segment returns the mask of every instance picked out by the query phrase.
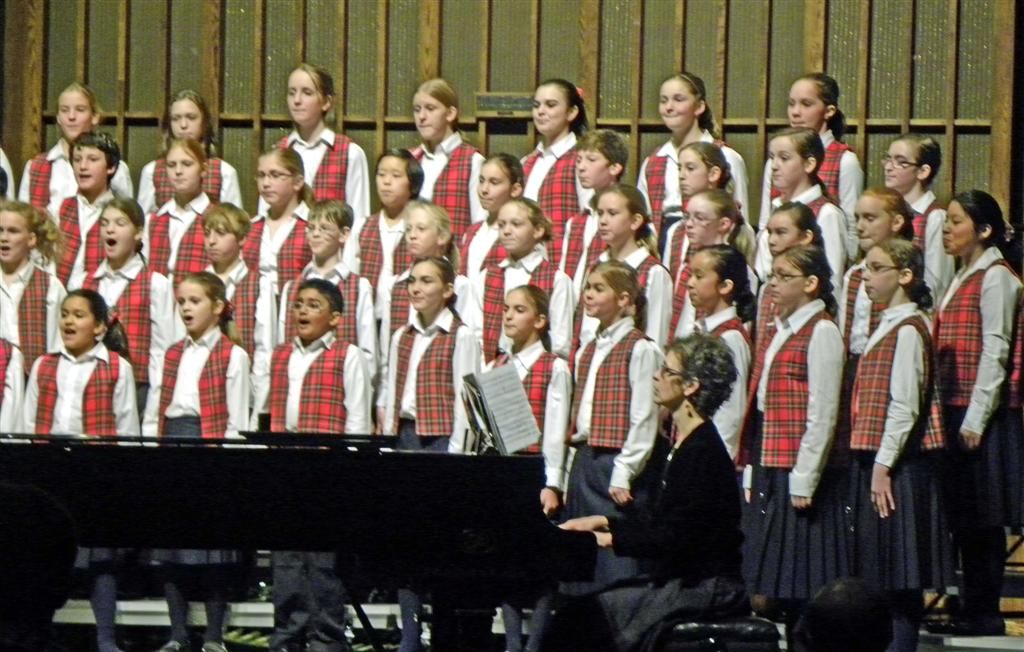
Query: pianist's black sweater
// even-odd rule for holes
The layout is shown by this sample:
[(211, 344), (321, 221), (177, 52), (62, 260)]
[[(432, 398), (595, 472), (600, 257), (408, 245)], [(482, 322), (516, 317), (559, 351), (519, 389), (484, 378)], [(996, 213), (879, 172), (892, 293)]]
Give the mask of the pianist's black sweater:
[(665, 468), (659, 492), (650, 509), (642, 515), (609, 519), (615, 553), (622, 555), (654, 559), (652, 574), (658, 582), (680, 577), (686, 584), (695, 584), (704, 579), (717, 576), (740, 578), (742, 534), (740, 530), (740, 499), (734, 465), (710, 419), (693, 431), (674, 453)]

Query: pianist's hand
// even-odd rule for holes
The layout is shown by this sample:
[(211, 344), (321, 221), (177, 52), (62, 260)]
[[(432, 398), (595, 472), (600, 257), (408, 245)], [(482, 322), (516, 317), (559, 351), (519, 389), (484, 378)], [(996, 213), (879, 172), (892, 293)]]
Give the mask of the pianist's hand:
[(620, 506), (625, 506), (633, 501), (633, 497), (629, 489), (625, 488), (611, 486), (609, 489), (609, 494), (615, 503)]
[(544, 515), (549, 518), (555, 514), (561, 507), (561, 497), (559, 492), (550, 487), (544, 487), (540, 493), (540, 501)]
[(596, 538), (598, 546), (602, 548), (611, 548), (613, 545), (613, 536), (611, 532), (595, 532), (594, 534)]
[(570, 519), (558, 526), (562, 529), (574, 531), (591, 532), (607, 530), (608, 526), (608, 521), (606, 517), (599, 515), (594, 515)]

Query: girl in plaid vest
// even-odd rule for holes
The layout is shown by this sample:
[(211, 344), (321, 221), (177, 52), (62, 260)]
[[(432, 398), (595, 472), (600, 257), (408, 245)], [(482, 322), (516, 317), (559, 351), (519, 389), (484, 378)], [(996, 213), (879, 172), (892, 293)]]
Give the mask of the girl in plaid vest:
[[(522, 382), (542, 436), (540, 441), (524, 451), (531, 454), (544, 453), (545, 484), (540, 493), (540, 503), (545, 516), (553, 517), (561, 507), (565, 488), (566, 439), (569, 422), (569, 406), (572, 394), (572, 377), (567, 363), (550, 351), (549, 312), (548, 292), (535, 285), (522, 285), (508, 292), (505, 299), (503, 320), (505, 337), (512, 343), (509, 351), (490, 363), (489, 368), (512, 363)], [(502, 617), (505, 624), (506, 651), (518, 652), (524, 648), (520, 634), (522, 630), (522, 615), (518, 605), (525, 602), (534, 609), (529, 628), (529, 650), (539, 650), (551, 611), (553, 591), (547, 590), (540, 595), (521, 596), (502, 605)]]
[(842, 376), (843, 353), (841, 336), (831, 317), (836, 310), (828, 261), (820, 248), (795, 246), (775, 258), (769, 290), (773, 295), (777, 312), (775, 333), (762, 358), (755, 359), (749, 389), (753, 411), (753, 434), (761, 440), (752, 444), (757, 455), (752, 494), (747, 494), (756, 518), (747, 521), (745, 561), (752, 593), (780, 600), (787, 613), (787, 630), (791, 630), (803, 602), (829, 581), (848, 575), (848, 553), (845, 544), (843, 502), (846, 477), (825, 468), (834, 433)]
[[(758, 283), (757, 276), (750, 264), (754, 258), (753, 232), (747, 230), (733, 199), (727, 191), (715, 189), (702, 192), (690, 198), (688, 205), (688, 215), (685, 225), (687, 248), (686, 257), (691, 259), (697, 251), (712, 245), (727, 244), (737, 249), (748, 263), (749, 286), (756, 289)], [(691, 264), (687, 262), (680, 266), (679, 274), (675, 281), (672, 302), (672, 310), (669, 334), (666, 340), (684, 337), (692, 332), (699, 315), (693, 303), (688, 299), (689, 283), (693, 271)]]
[(568, 358), (572, 334), (574, 305), (571, 279), (547, 259), (546, 244), (551, 238), (551, 224), (535, 201), (525, 199), (512, 199), (501, 208), (498, 221), (501, 239), (508, 256), (498, 264), (490, 266), (471, 282), (470, 297), (463, 313), (465, 321), (482, 342), (485, 359), (488, 363), (502, 352), (509, 352), (513, 342), (502, 336), (502, 325), (507, 289), (530, 284), (539, 287), (546, 293), (548, 310), (546, 331), (550, 336), (551, 351), (562, 358)]
[(145, 225), (144, 213), (133, 199), (115, 198), (103, 209), (98, 226), (103, 244), (105, 257), (96, 271), (85, 278), (84, 287), (99, 292), (127, 334), (127, 345), (136, 384), (137, 408), (141, 416), (144, 412), (151, 379), (159, 379), (162, 372), (164, 355), (167, 349), (183, 332), (183, 326), (175, 313), (173, 291), (167, 277), (148, 269), (140, 253)]
[(202, 216), (213, 203), (203, 189), (203, 178), (206, 171), (206, 152), (198, 141), (188, 139), (173, 139), (164, 157), (174, 196), (161, 206), (148, 220), (143, 253), (152, 269), (168, 277), (176, 285), (184, 275), (204, 270), (206, 264), (202, 226)]
[[(63, 200), (76, 194), (78, 185), (71, 160), (71, 145), (82, 135), (93, 131), (100, 123), (102, 116), (96, 95), (90, 88), (75, 81), (66, 87), (58, 97), (57, 122), (61, 138), (50, 150), (37, 155), (26, 163), (18, 193), (19, 200), (47, 210), (56, 218)], [(130, 173), (126, 163), (122, 159), (117, 163), (111, 184), (114, 194), (124, 197), (132, 197), (134, 193)]]
[(748, 216), (747, 190), (748, 186), (745, 162), (738, 152), (724, 144), (716, 135), (718, 131), (711, 108), (707, 105), (705, 83), (700, 77), (686, 71), (670, 75), (660, 85), (658, 108), (661, 119), (671, 134), (670, 139), (644, 160), (638, 175), (637, 185), (651, 209), (652, 220), (656, 233), (661, 237), (669, 226), (680, 220), (684, 211), (684, 197), (680, 193), (681, 149), (689, 144), (701, 142), (718, 146), (732, 171), (734, 182), (732, 189), (733, 196), (743, 215)]
[(522, 160), (525, 177), (524, 196), (538, 202), (552, 222), (555, 242), (560, 242), (565, 223), (588, 204), (589, 195), (580, 185), (576, 177), (576, 142), (588, 127), (584, 101), (580, 90), (569, 81), (555, 78), (544, 81), (535, 89), (533, 105), (533, 123), (541, 138), (536, 148)]
[(57, 349), (60, 337), (59, 318), (61, 304), (66, 294), (63, 284), (54, 276), (32, 262), (33, 255), (45, 266), (56, 258), (60, 243), (60, 232), (46, 211), (23, 202), (0, 200), (0, 302), (0, 338), (17, 346), (24, 357), (24, 368), (30, 370), (37, 357)]
[(497, 226), (498, 212), (506, 202), (522, 195), (524, 178), (522, 166), (518, 159), (507, 153), (498, 153), (489, 157), (482, 166), (478, 186), (478, 193), (481, 206), (487, 213), (485, 219), (475, 223), (464, 233), (459, 244), (460, 260), (460, 273), (472, 280), (487, 267), (501, 262), (508, 255), (501, 243)]
[[(645, 298), (647, 313), (644, 317), (647, 337), (655, 342), (667, 341), (671, 312), (672, 280), (666, 268), (660, 264), (657, 245), (657, 235), (651, 222), (643, 195), (633, 186), (616, 184), (599, 192), (594, 199), (598, 219), (599, 237), (606, 247), (597, 261), (618, 260), (624, 262), (635, 270)], [(582, 322), (579, 327), (581, 344), (590, 341), (597, 330), (598, 322), (585, 316), (580, 309)]]
[[(789, 128), (776, 133), (769, 142), (769, 164), (773, 186), (779, 193), (771, 201), (771, 208), (775, 208), (786, 202), (794, 201), (806, 204), (814, 211), (825, 242), (825, 252), (833, 272), (832, 285), (839, 301), (843, 277), (847, 264), (847, 216), (828, 193), (818, 174), (824, 153), (821, 140), (814, 131), (804, 128)], [(758, 260), (758, 272), (763, 280), (770, 271), (771, 261), (761, 256)], [(849, 245), (856, 247), (855, 238)], [(849, 224), (854, 225), (851, 218)]]
[(74, 289), (81, 287), (85, 277), (95, 271), (102, 259), (103, 249), (99, 229), (95, 228), (104, 205), (114, 197), (109, 185), (120, 158), (120, 148), (107, 134), (86, 133), (71, 144), (71, 156), (79, 191), (74, 196), (65, 198), (60, 205), (58, 222), (63, 238), (63, 244), (60, 257), (56, 262), (56, 275), (67, 287)]
[(360, 349), (371, 372), (375, 372), (378, 366), (377, 351), (377, 326), (374, 313), (373, 292), (368, 280), (352, 271), (342, 260), (341, 253), (351, 233), (353, 218), (351, 207), (337, 200), (318, 201), (311, 209), (307, 226), (307, 241), (312, 257), (300, 275), (286, 284), (281, 295), (275, 344), (279, 345), (292, 340), (295, 335), (295, 323), (288, 318), (302, 282), (309, 279), (323, 279), (332, 282), (341, 292), (348, 307), (339, 322), (337, 335), (343, 341), (354, 344)]
[(259, 193), (266, 209), (253, 220), (252, 230), (244, 245), (243, 255), (246, 263), (251, 269), (258, 269), (261, 276), (268, 278), (276, 298), (280, 296), (284, 283), (300, 274), (308, 255), (305, 239), (305, 226), (310, 205), (316, 200), (313, 191), (303, 178), (304, 163), (295, 150), (273, 148), (260, 155), (256, 177)]
[[(154, 437), (219, 439), (236, 437), (248, 422), (251, 392), (248, 355), (242, 347), (226, 296), (225, 285), (215, 273), (199, 272), (183, 277), (176, 290), (178, 307), (186, 329), (186, 337), (171, 347), (166, 354), (161, 383), (151, 389), (143, 430), (146, 435)], [(192, 597), (204, 600), (207, 621), (203, 646), (204, 652), (224, 652), (223, 635), (228, 596), (233, 574), (238, 572), (241, 555), (237, 550), (153, 550), (153, 559), (162, 563), (165, 593), (171, 625), (170, 640), (160, 648), (161, 652), (176, 652), (189, 649), (187, 625), (188, 599)], [(197, 596), (185, 596), (183, 586), (197, 588)], [(194, 582), (185, 582), (190, 575)]]
[[(659, 346), (644, 336), (645, 298), (636, 272), (625, 262), (610, 260), (598, 264), (590, 273), (584, 293), (584, 306), (588, 315), (601, 323), (597, 337), (575, 353), (575, 388), (571, 411), (570, 445), (576, 450), (569, 477), (566, 498), (566, 518), (595, 514), (611, 516), (633, 508), (632, 503), (643, 503), (651, 476), (643, 471), (654, 447), (658, 425), (657, 409), (653, 401), (651, 379), (663, 360)], [(623, 579), (635, 577), (640, 569), (636, 559), (616, 556), (607, 550), (599, 552), (594, 582), (564, 584), (561, 591), (573, 594), (587, 593)]]
[[(212, 202), (226, 202), (242, 207), (241, 193), (237, 172), (233, 166), (217, 156), (214, 140), (216, 129), (206, 102), (196, 90), (184, 89), (175, 94), (166, 108), (161, 121), (164, 151), (168, 149), (172, 139), (191, 139), (203, 144), (207, 157), (207, 171), (203, 179), (203, 189)], [(174, 197), (174, 187), (167, 169), (166, 159), (161, 157), (146, 164), (141, 171), (138, 192), (138, 201), (146, 214), (151, 214)]]
[(958, 194), (949, 204), (943, 238), (946, 252), (957, 258), (959, 269), (935, 313), (936, 378), (942, 401), (948, 453), (944, 482), (955, 540), (961, 555), (963, 577), (961, 618), (951, 624), (952, 631), (963, 634), (1002, 634), (1004, 624), (998, 612), (1005, 556), (1004, 525), (1021, 526), (1021, 497), (1024, 493), (1021, 453), (1021, 423), (1014, 396), (1006, 396), (1007, 362), (1013, 346), (1013, 328), (1022, 285), (1004, 257), (1007, 227), (998, 203), (985, 192), (973, 190)]
[[(209, 263), (205, 271), (215, 274), (224, 284), (226, 300), (230, 303), (233, 323), (237, 329), (241, 344), (252, 362), (251, 373), (254, 405), (263, 405), (269, 392), (271, 356), (276, 343), (276, 307), (273, 289), (269, 281), (247, 265), (242, 257), (243, 248), (251, 229), (251, 223), (248, 213), (232, 204), (221, 204), (211, 208), (203, 217), (203, 229)], [(250, 426), (256, 430), (259, 412), (254, 410)]]
[(954, 275), (954, 258), (945, 252), (942, 242), (942, 235), (946, 212), (931, 189), (940, 169), (942, 160), (941, 146), (934, 137), (916, 133), (905, 133), (890, 143), (887, 152), (881, 157), (886, 187), (901, 193), (914, 212), (914, 243), (924, 252), (926, 280), (935, 297), (943, 297)]
[[(38, 358), (32, 368), (25, 394), (23, 431), (39, 434), (61, 434), (99, 436), (139, 436), (139, 425), (132, 368), (128, 359), (124, 332), (118, 324), (111, 324), (106, 304), (99, 294), (91, 290), (82, 289), (70, 292), (61, 307), (61, 344), (58, 351)], [(115, 637), (116, 594), (116, 568), (121, 556), (118, 550), (99, 548), (81, 548), (75, 566), (87, 570), (92, 580), (90, 599), (96, 622), (97, 648), (103, 652), (118, 652)]]
[[(818, 159), (819, 173), (825, 192), (836, 202), (847, 217), (847, 229), (845, 233), (850, 259), (856, 252), (856, 236), (853, 219), (856, 201), (862, 191), (864, 183), (864, 173), (856, 154), (842, 141), (846, 125), (845, 117), (838, 105), (840, 90), (834, 78), (822, 73), (809, 73), (795, 80), (790, 89), (787, 114), (790, 127), (810, 129), (821, 138), (823, 152), (822, 158)], [(765, 224), (771, 211), (771, 203), (782, 190), (772, 187), (771, 160), (765, 162), (761, 198), (760, 224)]]
[[(448, 216), (443, 209), (429, 202), (415, 200), (409, 204), (405, 243), (409, 256), (414, 260), (426, 257), (446, 258), (454, 269), (458, 268), (458, 251), (452, 238)], [(413, 266), (410, 262), (409, 267), (393, 278), (389, 286), (378, 292), (379, 302), (378, 306), (382, 314), (379, 340), (381, 365), (388, 364), (393, 336), (413, 321), (417, 309), (412, 305), (409, 286)], [(462, 315), (471, 293), (469, 279), (457, 274), (453, 279), (454, 296), (450, 302), (458, 314)], [(378, 379), (382, 386), (386, 377), (383, 365)]]
[(949, 537), (937, 476), (939, 451), (944, 444), (940, 407), (933, 380), (932, 344), (927, 315), (932, 299), (924, 278), (923, 255), (911, 241), (891, 238), (871, 248), (867, 253), (865, 286), (869, 297), (883, 309), (877, 328), (872, 331), (859, 364), (851, 398), (852, 423), (851, 446), (854, 457), (851, 467), (850, 500), (856, 515), (852, 555), (854, 573), (876, 589), (887, 592), (893, 617), (894, 650), (911, 652), (917, 649), (918, 632), (923, 614), (922, 588), (942, 589), (954, 580), (952, 543)]
[(741, 432), (747, 404), (747, 389), (752, 353), (752, 341), (746, 325), (753, 322), (756, 310), (755, 297), (750, 285), (750, 277), (746, 260), (738, 250), (728, 245), (713, 245), (697, 251), (691, 260), (691, 273), (688, 283), (688, 297), (696, 312), (704, 316), (695, 323), (695, 330), (721, 338), (729, 348), (737, 374), (729, 397), (714, 414), (713, 422), (731, 457), (737, 459)]
[[(357, 216), (370, 215), (370, 192), (367, 160), (364, 150), (348, 137), (333, 130), (327, 123), (334, 123), (331, 113), (335, 96), (335, 87), (332, 75), (322, 67), (302, 62), (289, 74), (287, 92), (288, 110), (295, 129), (278, 143), (279, 148), (293, 150), (302, 158), (304, 179), (318, 199), (337, 199), (349, 204)], [(261, 196), (257, 214), (266, 213), (265, 199)]]
[(409, 203), (417, 197), (423, 182), (423, 171), (418, 161), (407, 150), (396, 148), (384, 152), (378, 159), (376, 169), (376, 188), (381, 207), (380, 212), (356, 223), (353, 234), (346, 244), (342, 258), (352, 270), (368, 279), (375, 292), (375, 314), (379, 321), (384, 315), (380, 302), (382, 292), (389, 288), (395, 274), (412, 262), (404, 239)]
[(447, 211), (452, 219), (454, 237), (459, 241), (473, 223), (480, 221), (484, 216), (478, 195), (478, 185), (484, 158), (475, 148), (464, 141), (457, 127), (459, 114), (458, 97), (450, 82), (436, 77), (421, 84), (413, 98), (413, 115), (422, 143), (411, 151), (420, 162), (424, 172), (424, 182), (419, 198), (436, 203)]

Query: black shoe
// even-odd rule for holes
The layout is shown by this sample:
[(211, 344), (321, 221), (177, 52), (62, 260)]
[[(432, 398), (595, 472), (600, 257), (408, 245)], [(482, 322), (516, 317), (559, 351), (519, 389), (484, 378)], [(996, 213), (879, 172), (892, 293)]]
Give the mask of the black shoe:
[(1001, 617), (995, 616), (986, 616), (988, 617), (961, 618), (939, 623), (929, 624), (925, 627), (930, 633), (951, 636), (1005, 636), (1005, 622)]

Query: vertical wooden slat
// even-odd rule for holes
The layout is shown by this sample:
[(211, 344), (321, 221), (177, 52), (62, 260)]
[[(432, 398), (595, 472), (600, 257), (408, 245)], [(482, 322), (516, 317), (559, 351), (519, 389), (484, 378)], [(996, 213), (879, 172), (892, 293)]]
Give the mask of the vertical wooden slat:
[(437, 77), (440, 73), (441, 33), (441, 0), (431, 0), (421, 3), (420, 10), (419, 47), (420, 51), (419, 62), (420, 82)]
[[(15, 170), (20, 170), (23, 164), (43, 148), (43, 116), (45, 100), (45, 67), (44, 62), (47, 6), (45, 0), (9, 0), (5, 8), (3, 55), (8, 64), (4, 66), (3, 90), (4, 116), (3, 145)], [(18, 62), (14, 66), (8, 62)]]
[[(340, 47), (336, 51), (332, 67), (335, 79), (335, 90), (334, 109), (335, 121), (334, 130), (343, 132), (346, 106), (347, 85), (345, 59), (345, 49)], [(338, 13), (336, 31), (341, 37), (342, 42), (347, 43), (347, 36), (348, 0), (337, 0), (338, 6)]]
[[(643, 66), (635, 66), (633, 70), (631, 88), (631, 94), (633, 98), (630, 128), (630, 158), (627, 168), (638, 173), (643, 154), (641, 150), (641, 141), (639, 131), (639, 121), (643, 104), (640, 100), (643, 86)], [(632, 23), (630, 52), (635, 60), (641, 60), (643, 51), (644, 4), (640, 2), (633, 2), (631, 8), (631, 15)]]
[[(758, 105), (760, 109), (757, 121), (757, 151), (767, 160), (768, 135), (766, 121), (769, 111), (771, 72), (770, 57), (772, 38), (772, 30), (767, 28), (762, 47), (761, 56), (763, 63), (761, 76), (759, 80), (759, 100)], [(751, 207), (747, 211), (748, 221), (758, 220), (758, 229), (764, 227), (760, 223), (760, 205), (763, 201), (761, 195), (763, 180), (752, 175), (758, 168), (749, 161), (746, 166), (750, 175), (748, 186), (748, 199), (751, 203)], [(773, 9), (773, 0), (764, 0), (765, 7), (766, 25), (772, 25)], [(765, 170), (763, 163), (759, 169)], [(755, 214), (755, 207), (758, 207)]]
[(728, 48), (729, 5), (731, 0), (720, 0), (717, 28), (716, 53), (716, 85), (715, 100), (713, 110), (715, 115), (725, 118), (725, 102)]
[[(532, 93), (541, 80), (539, 78), (540, 60), (540, 21), (542, 16), (541, 9), (540, 0), (531, 0), (530, 15), (530, 23), (532, 27), (529, 48), (529, 54), (528, 63), (534, 87), (530, 89)], [(532, 119), (528, 124), (527, 131), (528, 143), (527, 152), (534, 146), (536, 139), (536, 132)]]
[(130, 21), (128, 2), (122, 1), (118, 7), (118, 15), (117, 36), (118, 44), (117, 67), (117, 92), (116, 103), (117, 107), (115, 137), (122, 148), (122, 155), (126, 142), (126, 134), (125, 113), (127, 105), (127, 81), (128, 77), (127, 70), (127, 63)]
[[(296, 22), (300, 34), (302, 34), (306, 28), (307, 24), (307, 0), (293, 0), (293, 5), (296, 10)], [(296, 54), (297, 60), (303, 62), (307, 61), (307, 53), (306, 38), (295, 38), (296, 44)]]
[[(947, 46), (946, 53), (946, 81), (951, 86), (947, 91), (945, 123), (946, 147), (945, 158), (949, 161), (956, 161), (957, 148), (955, 122), (957, 107), (958, 54), (960, 29), (959, 20), (959, 0), (948, 0)], [(948, 174), (942, 175), (943, 188), (945, 196), (952, 196), (956, 181), (956, 165), (947, 165)]]
[[(1009, 215), (1011, 184), (1012, 139), (1008, 135), (1012, 133), (1014, 108), (1013, 85), (1011, 80), (1015, 79), (1014, 58), (1011, 54), (1015, 47), (1016, 3), (1012, 0), (997, 0), (997, 5), (993, 13), (996, 21), (993, 27), (995, 35), (995, 80), (1002, 80), (994, 85), (995, 94), (992, 105), (991, 124), (991, 152), (989, 179), (990, 192), (1001, 203), (1005, 214)], [(1010, 221), (1020, 221), (1018, 216)]]
[[(479, 80), (481, 91), (486, 92), (490, 90), (490, 60), (491, 38), (491, 18), (492, 0), (482, 0), (480, 15), (480, 36), (481, 40)], [(486, 156), (489, 150), (487, 127), (487, 120), (477, 119), (477, 147)], [(467, 102), (464, 98), (463, 103)]]
[[(265, 87), (264, 71), (266, 29), (264, 24), (266, 13), (266, 0), (255, 0), (254, 5), (255, 16), (254, 21), (254, 29), (253, 86), (253, 131), (258, 151), (264, 150), (263, 102)], [(258, 156), (258, 152), (253, 156), (254, 169)]]
[(376, 158), (385, 150), (385, 124), (384, 117), (386, 113), (388, 72), (388, 33), (389, 13), (388, 0), (377, 0), (378, 10), (377, 33), (377, 65), (379, 71), (376, 90), (377, 110), (375, 129)]
[(223, 75), (222, 71), (223, 57), (223, 25), (224, 5), (223, 0), (205, 0), (202, 11), (203, 21), (200, 59), (203, 70), (203, 74), (201, 78), (201, 93), (213, 115), (219, 115), (222, 111), (222, 94)]
[(89, 3), (85, 2), (79, 2), (77, 6), (76, 29), (76, 63), (75, 67), (76, 81), (83, 83), (88, 83), (87, 57), (88, 49), (88, 33)]
[(596, 122), (598, 106), (596, 91), (598, 87), (600, 47), (600, 30), (601, 13), (600, 0), (584, 0), (581, 6), (579, 35), (580, 41), (580, 54), (582, 65), (582, 73), (580, 79), (576, 82), (584, 89), (586, 98), (594, 98), (589, 102), (593, 112), (591, 119)]
[(867, 152), (868, 132), (867, 128), (869, 104), (868, 97), (869, 91), (871, 33), (871, 21), (873, 0), (866, 0), (862, 2), (859, 18), (859, 44), (857, 101), (858, 111), (858, 124), (855, 145), (855, 149), (859, 154), (862, 160), (866, 161)]
[(903, 107), (903, 113), (900, 117), (901, 123), (901, 133), (908, 133), (910, 129), (910, 120), (913, 114), (913, 106), (915, 79), (914, 72), (914, 59), (916, 47), (917, 2), (909, 2), (907, 8), (911, 13), (908, 32), (906, 37), (909, 41), (909, 46), (906, 50), (907, 54), (903, 67), (907, 77), (902, 87), (903, 96), (901, 103)]
[(823, 71), (825, 67), (826, 33), (827, 26), (826, 19), (827, 11), (826, 0), (807, 0), (805, 12), (804, 43), (804, 68), (808, 71)]
[(677, 63), (677, 72), (685, 71), (685, 48), (684, 43), (686, 12), (687, 0), (679, 0), (676, 5), (675, 23), (674, 59)]

